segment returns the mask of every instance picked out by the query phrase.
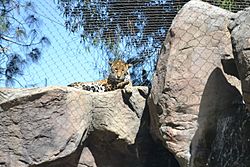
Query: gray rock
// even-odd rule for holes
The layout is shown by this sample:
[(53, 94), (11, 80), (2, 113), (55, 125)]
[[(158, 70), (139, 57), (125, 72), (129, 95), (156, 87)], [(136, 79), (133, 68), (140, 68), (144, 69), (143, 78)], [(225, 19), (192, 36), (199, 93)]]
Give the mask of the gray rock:
[(68, 90), (56, 87), (52, 88), (36, 89), (1, 89), (0, 91), (4, 96), (1, 101), (0, 106), (0, 118), (1, 116), (0, 127), (1, 134), (0, 141), (0, 163), (9, 166), (17, 166), (19, 167), (32, 165), (36, 165), (55, 160), (68, 155), (75, 151), (80, 143), (85, 139), (91, 122), (91, 99), (87, 96), (80, 96), (76, 99), (79, 94), (78, 92), (74, 92), (68, 93)]
[(79, 158), (78, 166), (76, 167), (97, 167), (93, 154), (91, 152), (88, 147), (84, 147), (81, 153), (80, 160)]
[[(152, 90), (148, 99), (149, 90), (145, 87), (131, 87), (130, 91), (120, 90), (102, 93), (94, 93), (66, 87), (56, 87), (29, 89), (14, 89), (0, 88), (0, 166), (9, 167), (62, 167), (108, 167), (150, 167), (155, 166), (178, 167), (203, 167), (207, 166), (214, 167), (250, 167), (250, 115), (248, 111), (250, 103), (249, 92), (249, 57), (250, 33), (249, 29), (250, 15), (250, 9), (234, 14), (219, 8), (197, 0), (191, 0), (179, 12), (173, 22), (162, 48), (153, 82)], [(241, 79), (244, 97), (247, 107), (243, 104), (240, 87), (240, 82), (237, 78)], [(234, 57), (232, 53), (231, 37), (230, 32), (232, 33), (232, 38)]]
[[(231, 156), (238, 154), (236, 153), (226, 153), (225, 150), (221, 149), (223, 147), (233, 148), (234, 142), (230, 142), (233, 140), (238, 140), (229, 134), (225, 134), (224, 130), (227, 129), (229, 131), (237, 128), (231, 121), (231, 125), (223, 123), (230, 113), (234, 118), (240, 117), (237, 112), (238, 108), (243, 107), (242, 103), (240, 104), (236, 102), (242, 102), (242, 97), (239, 91), (233, 86), (229, 83), (220, 69), (216, 68), (209, 77), (204, 89), (201, 100), (199, 109), (198, 120), (199, 125), (197, 130), (192, 140), (192, 147), (191, 154), (192, 152), (191, 163), (191, 167), (204, 167), (210, 164), (215, 164), (212, 166), (224, 166), (223, 162), (227, 161), (230, 159), (232, 160)], [(233, 120), (237, 125), (241, 120), (233, 119)], [(222, 155), (217, 154), (218, 152), (223, 153)], [(222, 161), (218, 159), (224, 159)], [(237, 134), (241, 135), (240, 132)], [(218, 156), (213, 156), (216, 154)]]
[[(45, 167), (60, 166), (64, 163), (64, 166), (81, 166), (90, 164), (94, 167), (96, 156), (99, 163), (98, 154), (91, 158), (92, 152), (82, 147), (83, 143), (91, 145), (99, 145), (108, 144), (107, 148), (111, 150), (115, 150), (110, 156), (117, 157), (114, 152), (121, 155), (124, 159), (116, 159), (125, 165), (125, 158), (132, 155), (132, 159), (137, 160), (135, 151), (131, 155), (127, 155), (129, 151), (128, 147), (135, 144), (136, 139), (140, 126), (141, 120), (145, 107), (148, 89), (144, 87), (134, 87), (130, 98), (121, 90), (104, 93), (93, 93), (72, 88), (56, 87), (47, 87), (49, 88), (25, 89), (0, 89), (1, 98), (0, 101), (0, 157), (0, 164), (4, 164), (8, 167), (23, 167), (30, 166)], [(144, 92), (146, 97), (139, 93), (140, 91)], [(115, 166), (115, 163), (111, 161), (111, 165)], [(89, 135), (91, 139), (86, 140)]]
[(239, 76), (240, 79), (242, 84), (242, 90), (244, 98), (244, 100), (248, 108), (250, 108), (250, 77), (249, 73), (250, 67), (250, 20), (250, 8), (249, 8), (244, 11), (238, 12), (236, 16), (232, 18), (232, 21), (229, 27), (231, 32), (232, 38), (232, 44), (235, 58), (237, 67), (238, 68)]
[(140, 122), (145, 106), (146, 101), (146, 97), (140, 96), (139, 90), (144, 90), (147, 96), (149, 90), (145, 87), (135, 87), (132, 91), (132, 93), (127, 94), (122, 91), (114, 91), (107, 93), (95, 93), (91, 94), (93, 101), (92, 100), (93, 107), (92, 116), (93, 122), (92, 120), (92, 125), (94, 129), (102, 131), (108, 131), (114, 133), (117, 139), (124, 141), (127, 144), (134, 144), (136, 136), (140, 126)]
[(250, 167), (250, 133), (249, 135), (250, 127), (250, 113), (246, 111), (245, 105), (240, 105), (234, 104), (233, 108), (229, 108), (223, 111), (225, 112), (218, 116), (218, 120), (216, 128), (216, 133), (215, 138), (211, 146), (211, 152), (209, 156), (208, 165), (210, 167), (221, 167), (219, 166), (228, 167)]
[[(197, 129), (203, 123), (198, 121), (201, 99), (207, 82), (209, 77), (216, 68), (223, 69), (222, 60), (229, 60), (233, 58), (230, 35), (228, 28), (229, 20), (234, 14), (222, 9), (197, 0), (192, 0), (187, 3), (179, 12), (173, 21), (169, 31), (162, 47), (155, 75), (153, 81), (152, 89), (149, 100), (149, 104), (151, 117), (151, 133), (157, 138), (163, 141), (167, 149), (171, 151), (176, 157), (179, 162), (180, 166), (185, 167), (191, 164), (199, 153), (197, 147), (202, 143), (203, 134), (193, 139)], [(231, 84), (240, 87), (239, 81), (235, 77), (224, 74)], [(235, 97), (236, 101), (240, 99)]]

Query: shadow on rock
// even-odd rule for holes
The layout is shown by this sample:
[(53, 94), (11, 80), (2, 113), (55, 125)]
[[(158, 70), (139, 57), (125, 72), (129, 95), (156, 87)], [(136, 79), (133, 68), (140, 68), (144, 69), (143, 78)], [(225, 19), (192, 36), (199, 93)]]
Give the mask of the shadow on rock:
[(191, 167), (220, 166), (234, 167), (243, 166), (249, 166), (249, 143), (249, 136), (246, 132), (250, 130), (250, 113), (247, 113), (244, 105), (242, 99), (240, 92), (226, 80), (225, 76), (219, 68), (216, 68), (209, 77), (204, 90), (201, 101), (198, 118), (199, 127), (192, 140), (191, 149)]

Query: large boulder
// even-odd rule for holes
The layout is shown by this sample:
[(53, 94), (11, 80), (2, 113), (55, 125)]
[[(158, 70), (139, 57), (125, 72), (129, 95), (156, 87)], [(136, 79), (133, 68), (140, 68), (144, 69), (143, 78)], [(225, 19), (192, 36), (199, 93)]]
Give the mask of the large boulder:
[(119, 90), (102, 93), (95, 93), (68, 87), (48, 87), (48, 88), (14, 89), (0, 88), (0, 166), (9, 167), (80, 167), (94, 166), (103, 167), (107, 166), (114, 167), (121, 167), (142, 166), (147, 167), (155, 165), (160, 166), (167, 163), (172, 167), (178, 167), (178, 164), (172, 154), (159, 143), (154, 142), (149, 133), (149, 118), (146, 100), (148, 96), (148, 87), (132, 87), (130, 94), (123, 90)]
[(16, 166), (20, 167), (43, 164), (43, 163), (53, 161), (62, 157), (65, 157), (76, 151), (81, 141), (85, 139), (91, 122), (91, 99), (87, 96), (81, 95), (77, 92), (66, 93), (70, 90), (57, 88), (33, 89), (5, 89), (0, 89), (1, 94), (0, 101), (0, 129), (1, 133), (0, 142), (0, 162), (9, 167)]
[[(200, 104), (198, 118), (198, 128), (192, 140), (191, 155), (191, 167), (203, 167), (207, 166), (212, 167), (218, 167), (222, 166), (227, 167), (238, 167), (249, 166), (250, 162), (248, 162), (250, 155), (249, 156), (250, 150), (249, 135), (248, 131), (250, 130), (250, 113), (246, 112), (244, 104), (242, 102), (242, 97), (239, 91), (227, 81), (221, 69), (216, 68), (210, 75), (204, 89)], [(198, 143), (192, 143), (198, 140)]]
[[(235, 76), (241, 80), (242, 86), (242, 90), (243, 96), (245, 103), (237, 103), (240, 101), (236, 101), (232, 104), (228, 100), (228, 98), (222, 98), (231, 91), (225, 90), (229, 88), (219, 86), (218, 90), (213, 90), (207, 87), (205, 94), (213, 94), (217, 96), (217, 98), (219, 93), (221, 98), (211, 99), (203, 99), (201, 105), (202, 111), (209, 109), (211, 114), (212, 113), (211, 106), (220, 106), (220, 109), (217, 109), (216, 119), (210, 116), (206, 122), (210, 125), (209, 120), (216, 120), (216, 126), (210, 130), (209, 137), (213, 136), (215, 140), (211, 143), (206, 143), (211, 150), (207, 164), (210, 167), (216, 167), (220, 166), (229, 167), (241, 167), (250, 166), (250, 114), (249, 110), (250, 104), (250, 93), (249, 95), (250, 87), (249, 75), (250, 67), (250, 54), (249, 50), (250, 46), (250, 8), (249, 8), (239, 12), (231, 18), (231, 22), (229, 25), (229, 30), (231, 31), (231, 35), (233, 50), (234, 55), (238, 73)], [(222, 85), (217, 81), (217, 84), (212, 76), (207, 84), (208, 85)], [(235, 91), (231, 97), (234, 96), (238, 97), (241, 95)], [(222, 99), (223, 103), (228, 102), (228, 105), (220, 105)], [(207, 105), (203, 105), (205, 101), (208, 101)]]
[[(204, 145), (213, 141), (214, 137), (206, 137), (212, 127), (213, 131), (216, 126), (217, 110), (222, 113), (220, 106), (226, 105), (237, 101), (241, 102), (241, 98), (239, 94), (232, 85), (240, 87), (240, 83), (236, 77), (230, 76), (238, 72), (234, 64), (232, 50), (230, 33), (228, 29), (229, 19), (235, 14), (220, 8), (198, 0), (192, 0), (187, 3), (179, 12), (173, 21), (163, 45), (160, 54), (149, 100), (149, 104), (151, 117), (151, 134), (165, 143), (165, 147), (173, 153), (182, 167), (193, 166), (196, 164), (206, 165), (210, 151), (210, 146)], [(208, 79), (214, 72), (219, 70), (221, 73), (218, 77), (225, 77), (229, 82), (220, 79), (217, 83), (226, 88), (229, 92), (222, 97), (227, 101), (220, 100), (221, 105), (212, 105), (217, 102), (210, 103), (214, 112), (210, 113), (209, 108), (201, 112), (201, 99), (208, 95), (204, 92)], [(215, 93), (211, 98), (209, 94), (208, 99), (217, 99), (222, 96)], [(220, 90), (219, 85), (213, 85), (213, 89)], [(204, 103), (210, 107), (209, 101)], [(215, 118), (209, 120), (212, 116)]]
[(250, 67), (250, 16), (250, 8), (249, 8), (244, 11), (238, 12), (232, 19), (232, 21), (229, 27), (232, 37), (232, 44), (235, 58), (237, 67), (238, 69), (239, 75), (242, 85), (242, 90), (245, 102), (248, 108), (250, 108), (250, 73), (249, 75)]
[[(126, 147), (135, 144), (135, 140), (139, 129), (143, 112), (146, 104), (147, 88), (143, 87), (134, 89), (131, 97), (127, 98), (123, 97), (122, 91), (115, 91), (108, 93), (92, 93), (71, 88), (53, 87), (48, 88), (26, 89), (1, 89), (0, 106), (0, 118), (1, 116), (0, 127), (1, 134), (0, 141), (0, 163), (9, 166), (18, 166), (18, 167), (42, 165), (49, 166), (48, 162), (55, 162), (60, 159), (70, 156), (78, 150), (89, 134), (93, 134), (97, 137), (108, 142), (115, 147), (119, 147), (118, 152), (123, 153), (127, 151)], [(86, 159), (84, 155), (82, 160)]]

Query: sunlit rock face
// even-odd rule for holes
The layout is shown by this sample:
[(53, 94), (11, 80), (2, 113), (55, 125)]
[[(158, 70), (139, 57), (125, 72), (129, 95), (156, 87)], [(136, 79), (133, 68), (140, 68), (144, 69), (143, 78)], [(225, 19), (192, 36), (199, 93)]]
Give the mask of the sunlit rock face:
[(249, 73), (250, 67), (250, 8), (247, 8), (246, 10), (238, 12), (231, 20), (232, 20), (229, 26), (229, 28), (231, 32), (232, 39), (232, 43), (234, 54), (235, 59), (237, 67), (239, 73), (239, 77), (241, 81), (244, 100), (248, 108), (250, 108), (250, 77)]
[(14, 89), (1, 88), (0, 91), (0, 159), (0, 166), (11, 167), (84, 167), (88, 166), (97, 167), (125, 167), (138, 166), (143, 167), (162, 166), (168, 164), (168, 167), (179, 167), (177, 162), (172, 154), (158, 142), (153, 140), (149, 132), (149, 118), (148, 109), (146, 101), (149, 93), (147, 87), (132, 87), (130, 94), (123, 90), (119, 90), (102, 93), (95, 93), (68, 87), (48, 87), (48, 88)]
[[(151, 121), (151, 131), (152, 135), (163, 142), (168, 150), (173, 153), (181, 166), (186, 167), (198, 167), (213, 166), (234, 165), (233, 161), (242, 166), (249, 166), (248, 149), (249, 147), (247, 131), (248, 127), (248, 114), (241, 95), (241, 86), (240, 79), (242, 74), (239, 72), (232, 46), (231, 37), (231, 31), (228, 27), (231, 22), (237, 15), (225, 10), (197, 0), (192, 0), (187, 3), (179, 12), (173, 21), (161, 50), (154, 79), (151, 93), (148, 101)], [(248, 73), (249, 67), (243, 67)], [(235, 155), (239, 160), (235, 161), (237, 158), (229, 158)], [(237, 45), (242, 46), (243, 42)], [(247, 149), (241, 149), (242, 146)], [(245, 141), (240, 144), (240, 141)]]
[(107, 167), (204, 167), (250, 167), (250, 114), (249, 110), (250, 104), (249, 96), (250, 88), (249, 80), (250, 58), (249, 50), (250, 46), (250, 8), (236, 14), (197, 0), (191, 0), (182, 8), (173, 21), (162, 47), (152, 85), (151, 91), (146, 87), (132, 87), (130, 92), (123, 90), (118, 90), (102, 93), (95, 93), (67, 87), (57, 87), (22, 89), (14, 89), (0, 88), (0, 166), (9, 167)]

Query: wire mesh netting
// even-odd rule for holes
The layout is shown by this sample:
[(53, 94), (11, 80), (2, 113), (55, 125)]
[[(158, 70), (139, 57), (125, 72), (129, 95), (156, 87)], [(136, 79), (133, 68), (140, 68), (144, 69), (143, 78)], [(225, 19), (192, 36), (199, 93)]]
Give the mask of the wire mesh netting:
[[(157, 96), (155, 101), (159, 100), (157, 111), (153, 111), (157, 116), (156, 130), (166, 143), (153, 141), (149, 121), (147, 101), (149, 91), (148, 87), (141, 87), (134, 95), (121, 91), (100, 94), (88, 92), (66, 90), (45, 88), (39, 89), (7, 89), (0, 94), (1, 108), (0, 116), (3, 123), (2, 134), (4, 155), (8, 160), (17, 155), (19, 164), (45, 166), (48, 160), (58, 165), (61, 159), (77, 156), (75, 163), (80, 156), (81, 142), (93, 148), (100, 147), (95, 158), (97, 163), (110, 165), (109, 158), (120, 158), (131, 160), (138, 166), (160, 166), (179, 167), (176, 157), (180, 156), (183, 161), (188, 159), (187, 155), (192, 154), (191, 163), (203, 166), (216, 162), (212, 153), (218, 152), (223, 155), (222, 150), (212, 150), (210, 137), (205, 143), (195, 143), (199, 149), (190, 150), (191, 140), (197, 131), (209, 136), (207, 128), (215, 118), (200, 120), (198, 114), (203, 114), (204, 108), (210, 108), (202, 102), (217, 97), (209, 106), (223, 105), (218, 103), (220, 97), (215, 90), (211, 97), (207, 96), (206, 85), (216, 85), (216, 83), (209, 84), (215, 75), (222, 76), (218, 82), (227, 82), (223, 74), (222, 69), (227, 73), (234, 76), (227, 76), (230, 82), (239, 82), (235, 66), (223, 64), (223, 60), (230, 62), (233, 58), (233, 54), (230, 30), (228, 30), (229, 21), (232, 13), (219, 7), (235, 12), (250, 6), (250, 1), (212, 0), (206, 1), (218, 7), (194, 6), (196, 2), (187, 10), (181, 10), (183, 5), (189, 1), (169, 0), (153, 0), (145, 1), (111, 0), (107, 1), (59, 0), (54, 2), (47, 0), (37, 0), (33, 2), (15, 1), (0, 1), (0, 86), (21, 88), (50, 86), (54, 85), (65, 86), (71, 83), (94, 81), (110, 77), (110, 63), (120, 59), (131, 65), (130, 72), (133, 85), (141, 85), (150, 87), (157, 63), (159, 83), (162, 89)], [(249, 154), (249, 150), (244, 152), (236, 151), (239, 156), (234, 156), (228, 161), (230, 165), (239, 159)], [(109, 156), (106, 151), (113, 146), (123, 150), (122, 154), (115, 155), (112, 151)], [(217, 89), (226, 94), (228, 87), (218, 85)], [(167, 141), (175, 143), (166, 150)], [(233, 142), (240, 146), (241, 139)], [(14, 138), (16, 145), (9, 138)], [(225, 147), (227, 153), (232, 152)], [(27, 141), (24, 135), (27, 131)], [(160, 88), (156, 87), (151, 93)], [(128, 153), (129, 157), (122, 157)], [(119, 164), (126, 165), (115, 160)]]
[[(59, 1), (55, 2), (45, 1), (37, 1), (31, 4), (24, 1), (16, 3), (13, 7), (17, 9), (5, 14), (7, 15), (2, 25), (1, 34), (1, 86), (22, 87), (41, 87), (51, 85), (65, 85), (77, 81), (93, 81), (105, 78), (109, 73), (110, 68), (108, 62), (117, 59), (121, 59), (133, 65), (130, 71), (132, 79), (134, 85), (145, 85), (150, 86), (152, 77), (154, 72), (160, 48), (174, 17), (181, 8), (187, 1), (125, 1), (98, 1), (92, 2), (86, 1)], [(249, 1), (215, 1), (208, 1), (208, 2), (235, 12), (249, 6)], [(11, 6), (1, 4), (2, 13)], [(49, 42), (49, 46), (44, 44)]]

